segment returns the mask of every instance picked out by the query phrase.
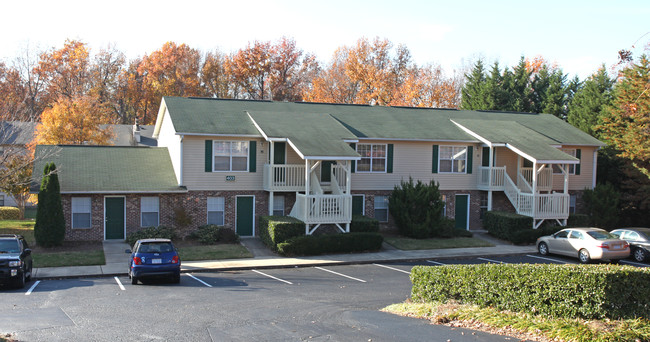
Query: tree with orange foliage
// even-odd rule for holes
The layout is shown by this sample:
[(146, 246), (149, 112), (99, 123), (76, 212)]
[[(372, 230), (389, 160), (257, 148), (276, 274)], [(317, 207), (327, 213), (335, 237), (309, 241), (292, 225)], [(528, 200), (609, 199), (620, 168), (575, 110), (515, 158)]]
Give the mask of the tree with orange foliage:
[(90, 97), (83, 97), (75, 99), (70, 99), (66, 97), (61, 97), (52, 107), (45, 110), (42, 114), (41, 118), (42, 122), (38, 125), (35, 140), (35, 144), (53, 145), (58, 144), (71, 144), (80, 145), (84, 144), (95, 145), (110, 145), (113, 137), (112, 129), (109, 127), (102, 129), (100, 125), (108, 122), (111, 113), (109, 107)]
[(271, 99), (277, 101), (300, 101), (304, 92), (309, 86), (314, 75), (319, 70), (319, 66), (314, 55), (308, 54), (303, 58), (303, 51), (297, 48), (294, 40), (283, 37), (281, 40), (271, 47), (271, 56), (272, 60), (269, 81), (270, 87)]
[(246, 48), (240, 50), (231, 57), (225, 64), (226, 72), (232, 76), (232, 80), (241, 88), (241, 97), (252, 99), (268, 99), (268, 95), (270, 91), (268, 81), (271, 71), (272, 58), (271, 43), (255, 41), (253, 45), (248, 44)]
[(63, 48), (41, 54), (39, 64), (35, 71), (39, 76), (46, 80), (47, 86), (48, 103), (52, 103), (62, 96), (71, 99), (77, 97), (86, 95), (89, 87), (89, 73), (90, 67), (89, 50), (84, 42), (73, 40), (66, 40)]
[(217, 98), (228, 98), (235, 97), (239, 94), (238, 85), (234, 82), (232, 80), (226, 69), (226, 64), (231, 57), (218, 51), (206, 53), (201, 70), (201, 74), (200, 78), (201, 82), (201, 86), (206, 90), (206, 95)]

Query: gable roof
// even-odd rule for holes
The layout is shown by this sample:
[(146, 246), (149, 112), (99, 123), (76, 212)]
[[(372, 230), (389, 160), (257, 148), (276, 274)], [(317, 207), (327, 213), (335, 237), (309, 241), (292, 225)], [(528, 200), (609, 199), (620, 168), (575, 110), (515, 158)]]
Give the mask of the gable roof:
[[(67, 145), (38, 145), (35, 152), (36, 160), (33, 173), (33, 180), (40, 181), (46, 162), (54, 162), (58, 171), (61, 193), (147, 193), (186, 192), (185, 188), (179, 187), (167, 148), (159, 147), (77, 146)], [(38, 192), (40, 184), (32, 183), (32, 192)]]

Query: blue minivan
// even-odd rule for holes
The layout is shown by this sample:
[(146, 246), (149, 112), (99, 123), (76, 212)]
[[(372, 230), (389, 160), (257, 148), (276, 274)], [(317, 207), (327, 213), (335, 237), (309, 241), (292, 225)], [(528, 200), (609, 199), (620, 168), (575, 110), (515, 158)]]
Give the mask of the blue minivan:
[(128, 273), (132, 284), (136, 285), (141, 278), (169, 277), (173, 283), (180, 283), (180, 277), (181, 261), (177, 251), (170, 239), (154, 238), (151, 239), (143, 239), (136, 241), (133, 247), (133, 251), (127, 250), (126, 252), (131, 254), (128, 265), (129, 265)]

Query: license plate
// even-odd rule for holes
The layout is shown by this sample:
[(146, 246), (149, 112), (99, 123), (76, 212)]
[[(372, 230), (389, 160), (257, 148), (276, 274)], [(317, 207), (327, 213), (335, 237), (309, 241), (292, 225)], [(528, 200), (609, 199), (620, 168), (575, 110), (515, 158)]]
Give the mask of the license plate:
[(616, 245), (612, 245), (612, 249), (614, 250), (618, 250), (621, 249), (621, 245), (617, 244)]
[(161, 264), (162, 262), (162, 260), (160, 259), (152, 259), (152, 264)]

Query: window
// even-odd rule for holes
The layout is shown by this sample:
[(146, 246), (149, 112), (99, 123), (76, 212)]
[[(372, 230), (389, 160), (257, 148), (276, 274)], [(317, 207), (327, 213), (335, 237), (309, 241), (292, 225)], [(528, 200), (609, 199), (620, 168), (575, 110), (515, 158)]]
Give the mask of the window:
[(356, 164), (356, 172), (386, 172), (386, 166), (387, 160), (386, 156), (387, 146), (386, 144), (357, 144), (357, 152), (361, 155), (361, 159)]
[[(566, 153), (574, 157), (576, 157), (576, 149), (561, 149), (561, 151)], [(557, 164), (552, 164), (553, 170), (553, 174), (562, 174), (562, 172), (560, 168)], [(575, 175), (575, 164), (568, 164), (568, 171), (569, 175)]]
[(446, 195), (442, 194), (444, 195), (441, 195), (441, 200), (443, 203), (443, 209), (442, 213), (443, 217), (446, 217), (447, 201)]
[(634, 241), (643, 241), (639, 238), (639, 234), (633, 231), (629, 231), (625, 233), (623, 237), (625, 240)]
[(480, 217), (481, 221), (483, 219), (485, 214), (488, 210), (488, 193), (486, 192), (481, 192), (480, 195)]
[(159, 224), (159, 197), (141, 197), (141, 227), (157, 227)]
[(439, 173), (466, 173), (467, 146), (440, 146), (439, 161)]
[(274, 195), (273, 198), (273, 215), (276, 216), (284, 216), (284, 209), (285, 207), (284, 196), (280, 195)]
[(571, 193), (570, 198), (569, 213), (573, 214), (576, 213), (576, 195)]
[(225, 201), (224, 197), (207, 197), (207, 224), (212, 224), (220, 226), (224, 225)]
[(574, 239), (584, 239), (583, 234), (577, 231), (571, 231), (569, 238)]
[(72, 209), (72, 228), (91, 228), (91, 197), (72, 197), (71, 205)]
[(381, 222), (388, 222), (388, 196), (375, 196), (374, 198), (375, 218)]
[(246, 141), (213, 141), (213, 171), (248, 171), (248, 157), (249, 143)]

